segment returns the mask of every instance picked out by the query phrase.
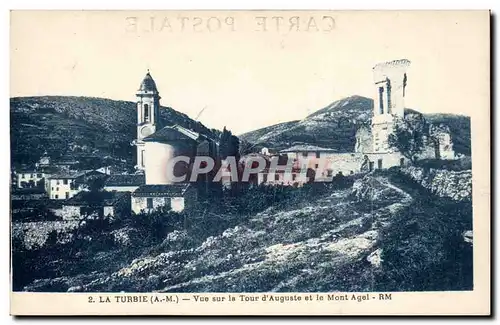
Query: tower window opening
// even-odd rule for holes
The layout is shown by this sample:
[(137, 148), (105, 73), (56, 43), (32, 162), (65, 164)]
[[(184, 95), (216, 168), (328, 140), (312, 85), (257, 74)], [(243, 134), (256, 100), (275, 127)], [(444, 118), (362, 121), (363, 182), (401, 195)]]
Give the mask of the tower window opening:
[(387, 79), (387, 105), (388, 113), (391, 113), (392, 104), (391, 93), (391, 83), (389, 79)]
[(405, 72), (403, 79), (403, 98), (405, 95), (405, 90), (407, 83), (407, 76)]
[(150, 105), (146, 104), (144, 106), (144, 120), (145, 122), (149, 122), (150, 117), (149, 110), (149, 106)]
[(383, 102), (384, 98), (383, 94), (384, 92), (384, 87), (379, 87), (379, 114), (383, 114), (384, 110), (384, 106)]

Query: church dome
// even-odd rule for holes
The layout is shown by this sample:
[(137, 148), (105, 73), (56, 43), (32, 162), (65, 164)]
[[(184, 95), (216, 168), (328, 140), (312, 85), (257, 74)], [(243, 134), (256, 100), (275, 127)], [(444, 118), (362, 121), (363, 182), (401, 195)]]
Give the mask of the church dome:
[(152, 91), (156, 92), (157, 90), (156, 84), (148, 70), (146, 75), (140, 85), (139, 90), (140, 91)]

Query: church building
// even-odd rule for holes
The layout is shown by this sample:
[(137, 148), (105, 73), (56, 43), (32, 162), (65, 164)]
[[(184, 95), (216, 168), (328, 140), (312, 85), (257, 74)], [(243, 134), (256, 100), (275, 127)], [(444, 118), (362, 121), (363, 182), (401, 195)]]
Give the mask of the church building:
[[(145, 184), (140, 186), (133, 192), (131, 201), (132, 209), (135, 213), (150, 212), (162, 206), (177, 212), (181, 211), (200, 195), (208, 194), (218, 186), (212, 182), (213, 177), (212, 173), (200, 176), (195, 182), (189, 182), (192, 165), (195, 156), (211, 156), (217, 164), (221, 164), (218, 158), (218, 145), (216, 141), (208, 136), (175, 124), (167, 123), (162, 123), (160, 112), (160, 96), (156, 84), (149, 71), (148, 71), (136, 94), (137, 102), (137, 138), (134, 142), (137, 149), (137, 156), (136, 169), (143, 172), (145, 176)], [(170, 160), (178, 156), (190, 157), (190, 162), (186, 163), (181, 161), (176, 164), (172, 175), (166, 171)], [(176, 177), (186, 175), (186, 180), (178, 183), (172, 176)]]

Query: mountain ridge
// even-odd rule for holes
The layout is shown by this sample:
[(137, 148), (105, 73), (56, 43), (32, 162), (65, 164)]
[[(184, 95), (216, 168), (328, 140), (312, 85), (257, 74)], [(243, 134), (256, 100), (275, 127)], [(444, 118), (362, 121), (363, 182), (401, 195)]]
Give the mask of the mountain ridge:
[[(29, 96), (10, 98), (10, 109), (11, 161), (14, 166), (34, 164), (46, 150), (52, 157), (57, 157), (72, 154), (89, 155), (102, 162), (103, 157), (111, 159), (111, 164), (125, 164), (129, 168), (133, 167), (135, 151), (130, 144), (136, 136), (136, 103), (131, 101), (115, 100), (96, 97), (78, 96)], [(297, 143), (306, 143), (345, 152), (353, 151), (356, 131), (359, 127), (370, 123), (373, 100), (359, 95), (354, 95), (336, 101), (310, 114), (303, 119), (279, 123), (241, 134), (240, 138), (254, 145), (255, 150), (266, 146), (280, 151)], [(470, 155), (470, 117), (447, 113), (423, 114), (432, 123), (443, 123), (450, 127), (456, 152)], [(160, 112), (164, 125), (178, 124), (201, 133), (216, 137), (220, 134), (218, 130), (209, 128), (185, 114), (161, 105)]]
[[(354, 150), (356, 130), (362, 125), (367, 125), (371, 123), (373, 100), (369, 98), (357, 95), (354, 95), (337, 100), (299, 120), (284, 122), (244, 133), (238, 136), (251, 143), (256, 147), (271, 147), (277, 150), (281, 150), (298, 143), (305, 143), (338, 150), (340, 152), (349, 152)], [(448, 113), (435, 113), (429, 114), (421, 113), (414, 109), (406, 109), (406, 113), (416, 113), (421, 114), (431, 123), (447, 125), (450, 129), (456, 152), (470, 156), (470, 117)]]

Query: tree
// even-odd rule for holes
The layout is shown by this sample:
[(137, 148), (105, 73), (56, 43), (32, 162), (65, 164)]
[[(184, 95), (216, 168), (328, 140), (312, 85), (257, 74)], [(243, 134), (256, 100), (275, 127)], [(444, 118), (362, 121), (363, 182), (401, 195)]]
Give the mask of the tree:
[(224, 159), (228, 156), (231, 148), (231, 141), (232, 133), (224, 127), (222, 132), (220, 136), (220, 150), (221, 158)]
[(225, 126), (220, 136), (220, 146), (219, 144), (220, 154), (222, 159), (226, 159), (229, 156), (239, 157), (240, 143), (240, 139), (236, 136), (232, 135), (232, 131), (227, 130)]
[(243, 156), (253, 152), (252, 148), (253, 150), (255, 146), (249, 142), (245, 140), (240, 140), (239, 145), (239, 152), (240, 156)]
[(423, 118), (405, 119), (397, 120), (395, 124), (393, 132), (389, 135), (388, 140), (389, 146), (395, 148), (404, 156), (414, 163), (417, 159), (419, 154), (423, 151), (425, 143), (424, 142), (424, 136), (426, 128), (426, 124)]

